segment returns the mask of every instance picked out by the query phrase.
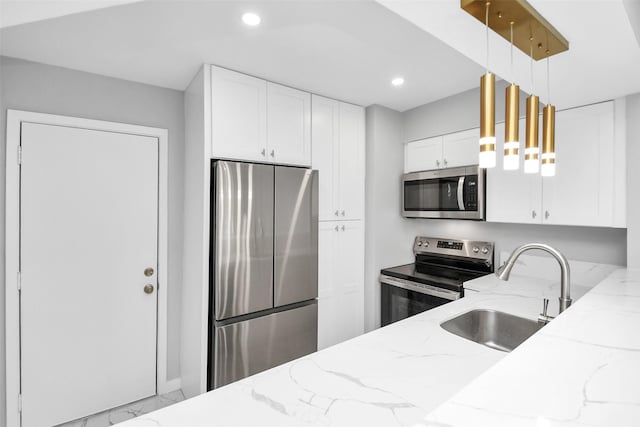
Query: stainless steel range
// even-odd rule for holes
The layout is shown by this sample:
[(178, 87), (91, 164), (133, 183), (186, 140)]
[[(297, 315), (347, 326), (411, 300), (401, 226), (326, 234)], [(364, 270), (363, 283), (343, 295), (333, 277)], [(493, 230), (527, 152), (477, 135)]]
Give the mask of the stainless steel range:
[(392, 323), (463, 297), (464, 293), (463, 282), (492, 273), (494, 269), (494, 243), (484, 241), (456, 240), (417, 236), (414, 241), (413, 250), (415, 257), (414, 263), (381, 270), (381, 322), (382, 326)]

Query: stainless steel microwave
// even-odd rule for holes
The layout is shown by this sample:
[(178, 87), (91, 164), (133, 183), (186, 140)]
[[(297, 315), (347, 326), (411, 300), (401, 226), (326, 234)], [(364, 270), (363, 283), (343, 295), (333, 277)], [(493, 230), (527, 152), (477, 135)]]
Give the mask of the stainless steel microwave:
[(475, 166), (461, 167), (409, 173), (403, 175), (402, 184), (402, 213), (403, 217), (428, 218), (447, 218), (481, 220), (485, 220), (485, 170)]

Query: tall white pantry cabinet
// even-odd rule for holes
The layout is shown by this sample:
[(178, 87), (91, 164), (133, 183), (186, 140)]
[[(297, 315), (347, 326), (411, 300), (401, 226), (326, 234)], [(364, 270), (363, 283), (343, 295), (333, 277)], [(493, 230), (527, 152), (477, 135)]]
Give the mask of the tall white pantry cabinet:
[(312, 167), (319, 170), (319, 298), (318, 348), (322, 349), (364, 333), (364, 220), (365, 164), (365, 108), (318, 96), (312, 95)]
[(319, 170), (319, 327), (319, 349), (364, 333), (364, 193), (365, 137), (364, 108), (312, 95), (307, 92), (211, 65), (203, 65), (185, 92), (185, 124), (184, 259), (181, 324), (181, 385), (186, 398), (206, 392), (208, 358), (209, 259), (211, 158), (310, 167)]

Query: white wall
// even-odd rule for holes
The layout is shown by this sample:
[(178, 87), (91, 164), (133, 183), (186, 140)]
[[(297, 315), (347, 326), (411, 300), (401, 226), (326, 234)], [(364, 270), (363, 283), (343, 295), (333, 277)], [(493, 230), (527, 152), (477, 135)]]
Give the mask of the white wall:
[[(487, 240), (496, 242), (496, 253), (509, 252), (521, 244), (536, 241), (550, 244), (560, 250), (570, 259), (620, 265), (627, 265), (627, 234), (625, 229), (492, 223), (471, 221), (424, 219), (405, 219), (400, 216), (400, 179), (403, 169), (403, 142), (410, 141), (472, 128), (478, 126), (478, 104), (479, 90), (475, 89), (401, 113), (376, 106), (367, 108), (367, 198), (366, 209), (367, 225), (366, 242), (365, 323), (367, 330), (380, 325), (379, 284), (377, 280), (380, 268), (413, 262), (412, 245), (415, 235), (450, 238)], [(640, 195), (637, 195), (634, 212), (629, 204), (629, 218), (636, 217), (635, 259), (640, 259)], [(628, 118), (640, 116), (640, 95), (626, 105)], [(634, 129), (629, 129), (628, 135), (636, 135), (635, 140), (640, 140), (640, 123)], [(628, 158), (639, 158), (640, 147), (636, 143), (634, 155), (629, 149)], [(499, 122), (504, 112), (504, 106), (497, 105), (496, 116)], [(498, 91), (505, 87), (505, 82), (497, 82)], [(636, 183), (640, 177), (639, 171), (635, 172)], [(521, 104), (527, 94), (521, 93)]]
[(637, 183), (640, 182), (640, 168), (637, 167), (640, 160), (640, 93), (626, 97), (627, 129), (627, 241), (627, 264), (629, 268), (640, 269), (640, 192), (637, 187)]
[(0, 351), (0, 420), (4, 420), (5, 367), (4, 282), (5, 273), (4, 256), (4, 219), (6, 109), (15, 109), (127, 123), (169, 129), (169, 232), (168, 236), (169, 242), (168, 346), (169, 350), (167, 372), (169, 380), (179, 376), (179, 326), (182, 250), (182, 218), (183, 164), (184, 152), (183, 141), (184, 133), (183, 92), (156, 87), (7, 57), (0, 57), (0, 171), (0, 240), (1, 244), (0, 252)]

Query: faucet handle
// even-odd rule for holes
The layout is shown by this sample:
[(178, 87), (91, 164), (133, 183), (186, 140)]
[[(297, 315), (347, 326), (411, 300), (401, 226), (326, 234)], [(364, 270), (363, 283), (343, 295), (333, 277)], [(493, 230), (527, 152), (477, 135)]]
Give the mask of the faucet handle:
[(548, 311), (549, 299), (544, 297), (543, 302), (543, 309), (542, 313), (538, 316), (538, 322), (544, 325), (545, 324), (549, 323), (555, 317), (547, 315)]

